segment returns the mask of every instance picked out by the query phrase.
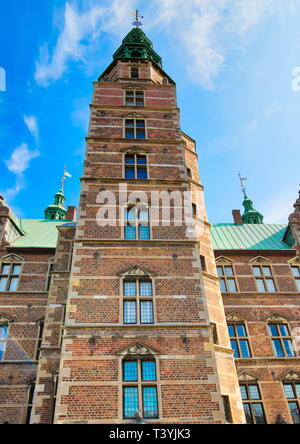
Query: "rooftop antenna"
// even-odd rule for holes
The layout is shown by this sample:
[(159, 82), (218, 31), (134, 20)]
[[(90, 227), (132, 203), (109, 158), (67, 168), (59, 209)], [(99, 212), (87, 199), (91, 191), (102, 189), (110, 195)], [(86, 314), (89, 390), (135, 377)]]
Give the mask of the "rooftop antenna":
[(139, 14), (139, 10), (134, 11), (136, 12), (131, 12), (132, 15), (135, 15), (135, 21), (131, 24), (137, 28), (139, 28), (144, 25), (143, 24), (140, 20), (145, 18)]
[(238, 173), (240, 179), (242, 191), (243, 193), (245, 198), (247, 198), (247, 194), (246, 193), (247, 189), (245, 185), (246, 180), (247, 182), (247, 177), (242, 177), (240, 173)]

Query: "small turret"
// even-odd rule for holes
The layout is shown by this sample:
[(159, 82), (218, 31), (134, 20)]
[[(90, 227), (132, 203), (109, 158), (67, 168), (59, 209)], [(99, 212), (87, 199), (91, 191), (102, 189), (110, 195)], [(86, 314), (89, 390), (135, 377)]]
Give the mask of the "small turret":
[(245, 209), (244, 215), (243, 213), (242, 218), (244, 224), (263, 224), (264, 216), (256, 210), (255, 210), (253, 206), (253, 202), (247, 195), (245, 186), (244, 182), (248, 179), (247, 178), (243, 178), (239, 173), (241, 184), (244, 197), (243, 205)]
[(45, 219), (50, 220), (66, 220), (67, 209), (66, 209), (64, 205), (66, 198), (64, 194), (64, 191), (65, 190), (61, 189), (55, 194), (54, 198), (54, 202), (53, 204), (48, 206), (45, 210)]

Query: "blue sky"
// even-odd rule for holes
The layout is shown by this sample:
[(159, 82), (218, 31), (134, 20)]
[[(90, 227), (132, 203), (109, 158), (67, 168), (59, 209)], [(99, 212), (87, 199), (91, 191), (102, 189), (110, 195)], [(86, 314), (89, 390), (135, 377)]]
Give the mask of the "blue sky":
[(296, 67), (300, 67), (300, 0), (75, 0), (43, 0), (37, 4), (36, 0), (20, 0), (16, 2), (1, 0), (0, 65), (6, 71), (6, 91), (0, 91), (0, 189), (19, 217), (41, 219), (45, 207), (52, 202), (54, 193), (58, 190), (65, 163), (73, 177), (66, 184), (67, 205), (78, 205), (79, 190), (92, 89), (92, 84), (111, 61), (112, 55), (130, 29), (132, 18), (128, 12), (138, 7), (144, 17), (144, 30), (154, 43), (155, 50), (162, 56), (165, 70), (177, 83), (182, 129), (197, 141), (202, 181), (205, 187), (209, 219), (213, 222), (231, 222), (231, 209), (241, 207), (242, 196), (237, 175), (239, 171), (248, 178), (248, 194), (254, 200), (256, 208), (265, 215), (265, 222), (285, 223), (299, 191), (300, 101)]

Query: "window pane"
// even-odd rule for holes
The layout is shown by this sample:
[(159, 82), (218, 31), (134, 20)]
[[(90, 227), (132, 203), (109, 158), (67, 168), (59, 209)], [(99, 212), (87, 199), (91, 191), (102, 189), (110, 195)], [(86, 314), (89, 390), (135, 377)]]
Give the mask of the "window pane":
[(17, 291), (18, 286), (19, 278), (12, 278), (10, 282), (9, 291), (12, 292)]
[(271, 269), (269, 266), (263, 266), (262, 269), (263, 271), (263, 275), (266, 276), (272, 276)]
[(292, 267), (292, 272), (295, 277), (300, 277), (300, 267)]
[(269, 292), (276, 292), (275, 283), (274, 285), (274, 280), (272, 279), (266, 279), (266, 283), (268, 291)]
[(123, 376), (123, 380), (126, 382), (133, 381), (137, 381), (138, 379), (138, 366), (137, 361), (127, 361), (129, 362), (124, 362), (124, 366), (123, 369), (124, 373)]
[(10, 271), (10, 264), (5, 264), (2, 266), (2, 270), (1, 274), (4, 275), (8, 275)]
[(125, 178), (128, 179), (135, 179), (135, 168), (133, 167), (126, 167), (125, 170)]
[(125, 227), (125, 239), (128, 240), (136, 240), (136, 227), (134, 226), (129, 225)]
[(295, 395), (294, 391), (293, 386), (292, 384), (284, 384), (284, 388), (286, 397), (288, 399), (295, 399)]
[(2, 341), (6, 339), (7, 335), (8, 327), (4, 326), (1, 326), (0, 329), (0, 340), (2, 340)]
[(250, 404), (243, 404), (245, 413), (246, 419), (247, 424), (253, 424), (252, 414), (251, 413)]
[(227, 292), (226, 283), (225, 284), (225, 279), (221, 279), (220, 282), (220, 288), (222, 293), (223, 293)]
[(228, 279), (227, 282), (228, 292), (237, 292), (237, 289), (235, 279)]
[(134, 99), (132, 98), (126, 98), (126, 105), (129, 106), (134, 106)]
[(284, 357), (284, 354), (280, 340), (274, 340), (272, 341), (274, 352), (276, 357)]
[(141, 221), (143, 221), (148, 222), (149, 220), (149, 210), (147, 209), (140, 209), (138, 213), (138, 219)]
[(267, 327), (269, 328), (269, 332), (271, 336), (275, 337), (279, 336), (279, 331), (277, 325), (273, 324), (271, 324)]
[(137, 130), (136, 137), (136, 138), (141, 140), (142, 138), (142, 140), (145, 139), (145, 131), (143, 130)]
[(300, 400), (300, 384), (296, 384), (296, 388), (297, 398), (299, 398)]
[(246, 329), (244, 325), (238, 325), (236, 326), (237, 336), (240, 337), (247, 337), (246, 330)]
[(223, 267), (219, 266), (217, 268), (217, 273), (219, 277), (224, 276)]
[(141, 324), (153, 324), (154, 322), (154, 318), (153, 305), (152, 301), (141, 301), (140, 305), (141, 309)]
[(246, 386), (242, 385), (240, 387), (242, 400), (248, 400), (248, 396)]
[(143, 387), (143, 402), (144, 418), (158, 418), (158, 407), (157, 392), (157, 388), (155, 387)]
[(242, 355), (242, 357), (248, 358), (246, 357), (251, 357), (249, 345), (248, 340), (241, 340), (240, 342), (240, 346)]
[(295, 280), (297, 288), (297, 289), (300, 293), (300, 279), (296, 279), (296, 282)]
[(147, 180), (148, 176), (147, 169), (145, 168), (138, 168), (137, 173), (139, 181), (140, 180)]
[(264, 280), (262, 279), (256, 279), (257, 286), (258, 292), (265, 293), (266, 291), (264, 283)]
[(139, 128), (145, 128), (145, 121), (143, 120), (137, 120), (136, 123), (136, 127)]
[(234, 351), (234, 356), (235, 358), (239, 358), (240, 356), (240, 355), (237, 342), (236, 340), (231, 340), (231, 346)]
[(150, 240), (150, 227), (148, 226), (139, 225), (139, 239), (142, 240)]
[(231, 276), (235, 275), (233, 273), (233, 267), (229, 266), (225, 266), (227, 267), (224, 267), (225, 271), (225, 275), (227, 276)]
[(124, 418), (134, 418), (136, 413), (139, 409), (138, 402), (138, 388), (136, 387), (127, 387), (125, 388), (124, 389)]
[(135, 163), (135, 157), (132, 155), (126, 155), (125, 160), (126, 165), (134, 165)]
[(142, 364), (142, 380), (145, 381), (156, 381), (157, 377), (156, 372), (156, 365), (155, 361), (143, 361)]
[(138, 165), (146, 165), (147, 163), (147, 157), (145, 156), (139, 156), (138, 155), (137, 160)]
[(134, 139), (135, 137), (135, 135), (134, 130), (128, 129), (126, 129), (125, 134), (126, 139)]
[(7, 278), (0, 278), (0, 291), (5, 291), (6, 289), (7, 282)]
[(295, 356), (295, 353), (293, 348), (292, 341), (288, 339), (284, 339), (284, 345), (286, 353), (286, 354), (288, 357), (292, 357)]
[(15, 275), (19, 275), (21, 271), (21, 265), (14, 265), (13, 267), (12, 274)]
[(255, 276), (260, 276), (262, 275), (261, 268), (259, 266), (255, 266), (254, 265), (253, 270)]
[(124, 296), (127, 297), (136, 297), (137, 295), (136, 286), (136, 282), (134, 281), (125, 281), (124, 284)]
[(126, 97), (134, 97), (134, 91), (126, 91)]
[(266, 422), (266, 421), (262, 404), (254, 403), (256, 404), (252, 404), (254, 414), (255, 418), (256, 424), (265, 424)]
[(300, 413), (298, 404), (295, 402), (290, 402), (289, 405), (290, 411), (294, 424), (300, 424)]
[(124, 304), (124, 323), (127, 324), (136, 324), (137, 322), (136, 303), (135, 301), (125, 301)]
[(228, 328), (228, 333), (230, 337), (235, 337), (235, 330), (233, 325), (229, 325)]
[(131, 120), (126, 120), (125, 122), (126, 128), (134, 128), (134, 120), (129, 119)]
[(140, 296), (144, 297), (148, 297), (153, 296), (152, 287), (152, 282), (150, 282), (140, 281)]
[(280, 326), (279, 324), (279, 328), (281, 335), (281, 336), (288, 337), (289, 335), (289, 331), (287, 325), (281, 324)]
[(248, 386), (250, 398), (252, 400), (259, 400), (260, 398), (260, 394), (259, 389), (257, 385), (250, 385)]

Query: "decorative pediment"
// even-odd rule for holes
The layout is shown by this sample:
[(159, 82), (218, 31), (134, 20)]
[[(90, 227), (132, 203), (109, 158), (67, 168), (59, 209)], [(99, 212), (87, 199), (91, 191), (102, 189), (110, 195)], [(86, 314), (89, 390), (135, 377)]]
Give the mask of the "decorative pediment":
[(282, 316), (277, 313), (275, 313), (271, 315), (265, 320), (268, 322), (288, 322), (288, 319)]
[(295, 381), (300, 381), (300, 372), (296, 371), (290, 370), (289, 371), (284, 373), (280, 378), (281, 380), (294, 382)]
[(242, 322), (245, 320), (243, 319), (236, 314), (234, 313), (232, 313), (226, 316), (226, 320), (229, 322)]
[(150, 274), (149, 271), (142, 267), (137, 266), (134, 266), (118, 274), (122, 276), (139, 277), (145, 277), (149, 278), (153, 273)]
[(268, 263), (272, 262), (268, 259), (262, 256), (258, 256), (254, 258), (249, 261), (251, 263)]
[(10, 317), (9, 317), (5, 314), (0, 313), (0, 324), (7, 324), (12, 323), (14, 322), (14, 318)]
[(216, 263), (219, 264), (225, 264), (232, 265), (233, 263), (233, 261), (228, 258), (224, 256), (219, 256), (221, 257), (216, 258)]
[(0, 259), (3, 262), (24, 262), (25, 260), (24, 258), (15, 254), (10, 254), (5, 256)]
[(131, 344), (131, 345), (124, 348), (123, 348), (116, 353), (117, 355), (128, 356), (143, 356), (156, 355), (161, 353), (151, 347), (138, 343), (134, 343), (136, 344)]
[(148, 117), (145, 115), (140, 113), (134, 112), (130, 113), (127, 113), (122, 116), (123, 118), (130, 119), (145, 119)]
[(137, 89), (141, 91), (144, 90), (146, 90), (146, 88), (136, 83), (128, 83), (130, 84), (125, 84), (123, 87), (123, 89)]
[(289, 260), (288, 263), (294, 265), (292, 264), (296, 265), (300, 265), (300, 256), (296, 256), (296, 257)]
[(239, 382), (245, 382), (243, 383), (253, 382), (257, 382), (258, 380), (257, 378), (250, 374), (245, 372), (244, 372), (239, 376), (238, 377)]
[(120, 151), (124, 153), (131, 153), (135, 154), (146, 153), (146, 154), (150, 152), (150, 150), (146, 148), (138, 146), (132, 146), (130, 147), (126, 147), (121, 149)]
[(54, 263), (55, 259), (55, 257), (51, 257), (53, 258), (50, 258), (46, 261), (50, 264)]

